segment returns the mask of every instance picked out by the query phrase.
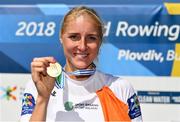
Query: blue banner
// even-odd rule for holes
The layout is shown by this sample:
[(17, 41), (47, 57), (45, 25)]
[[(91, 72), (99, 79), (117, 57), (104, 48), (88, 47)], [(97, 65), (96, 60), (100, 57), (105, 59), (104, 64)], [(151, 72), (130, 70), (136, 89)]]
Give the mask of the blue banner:
[[(160, 2), (155, 4), (138, 4), (134, 5), (130, 4), (123, 5), (119, 4), (115, 5), (116, 4), (106, 5), (104, 4), (88, 5), (94, 8), (100, 15), (104, 21), (106, 30), (104, 35), (104, 39), (98, 59), (97, 68), (106, 72), (117, 75), (134, 76), (180, 76), (178, 67), (180, 60), (179, 41), (180, 43), (180, 15), (171, 15), (164, 4), (164, 3)], [(30, 73), (30, 63), (34, 57), (47, 56), (53, 56), (63, 65), (65, 64), (65, 60), (62, 47), (59, 38), (59, 32), (61, 25), (61, 21), (63, 17), (70, 8), (74, 7), (74, 5), (62, 4), (38, 4), (34, 5), (0, 5), (0, 58), (0, 73)]]

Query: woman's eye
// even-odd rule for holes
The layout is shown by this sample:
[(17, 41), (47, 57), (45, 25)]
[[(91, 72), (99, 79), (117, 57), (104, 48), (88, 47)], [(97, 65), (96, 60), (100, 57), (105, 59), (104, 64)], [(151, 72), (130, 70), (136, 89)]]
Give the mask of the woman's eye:
[(76, 35), (73, 35), (69, 36), (70, 39), (74, 41), (77, 41), (79, 38), (80, 37)]
[(91, 36), (89, 36), (88, 39), (89, 41), (93, 41), (97, 40), (97, 37)]

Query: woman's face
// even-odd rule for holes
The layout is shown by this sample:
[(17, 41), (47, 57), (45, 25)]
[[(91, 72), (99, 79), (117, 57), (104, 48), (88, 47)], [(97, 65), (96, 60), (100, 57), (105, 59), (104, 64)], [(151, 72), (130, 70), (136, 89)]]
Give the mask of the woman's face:
[(61, 36), (63, 46), (65, 55), (66, 57), (66, 65), (72, 69), (83, 69), (88, 67), (98, 55), (99, 48), (101, 44), (101, 42), (98, 29), (97, 24), (90, 16), (86, 15), (82, 15), (78, 17), (74, 19), (73, 19), (67, 23), (65, 27), (64, 32)]

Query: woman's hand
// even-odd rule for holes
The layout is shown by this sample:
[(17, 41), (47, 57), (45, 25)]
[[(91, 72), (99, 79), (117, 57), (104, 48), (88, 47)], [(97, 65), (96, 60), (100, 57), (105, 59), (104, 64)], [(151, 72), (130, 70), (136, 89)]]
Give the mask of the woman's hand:
[(45, 100), (49, 100), (50, 95), (54, 87), (55, 82), (55, 78), (52, 77), (47, 74), (47, 68), (50, 64), (51, 63), (56, 63), (56, 60), (52, 57), (42, 57), (38, 58), (34, 58), (32, 62), (31, 63), (31, 71), (32, 79), (34, 82), (38, 92), (38, 98), (44, 99)]

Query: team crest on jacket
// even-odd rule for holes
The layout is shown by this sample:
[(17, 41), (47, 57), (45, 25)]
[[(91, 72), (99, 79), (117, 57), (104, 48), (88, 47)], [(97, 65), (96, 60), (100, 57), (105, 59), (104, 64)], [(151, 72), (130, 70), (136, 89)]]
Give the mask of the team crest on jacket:
[(128, 102), (129, 110), (129, 115), (131, 119), (133, 119), (142, 115), (141, 114), (140, 106), (138, 98), (136, 94), (135, 94), (129, 98), (127, 102)]
[(66, 102), (65, 102), (64, 106), (66, 111), (71, 111), (74, 107), (73, 108), (73, 103), (69, 101), (68, 101)]
[(33, 96), (31, 95), (33, 94), (25, 93), (22, 101), (22, 110), (21, 115), (30, 114), (32, 114), (35, 104), (35, 100)]

